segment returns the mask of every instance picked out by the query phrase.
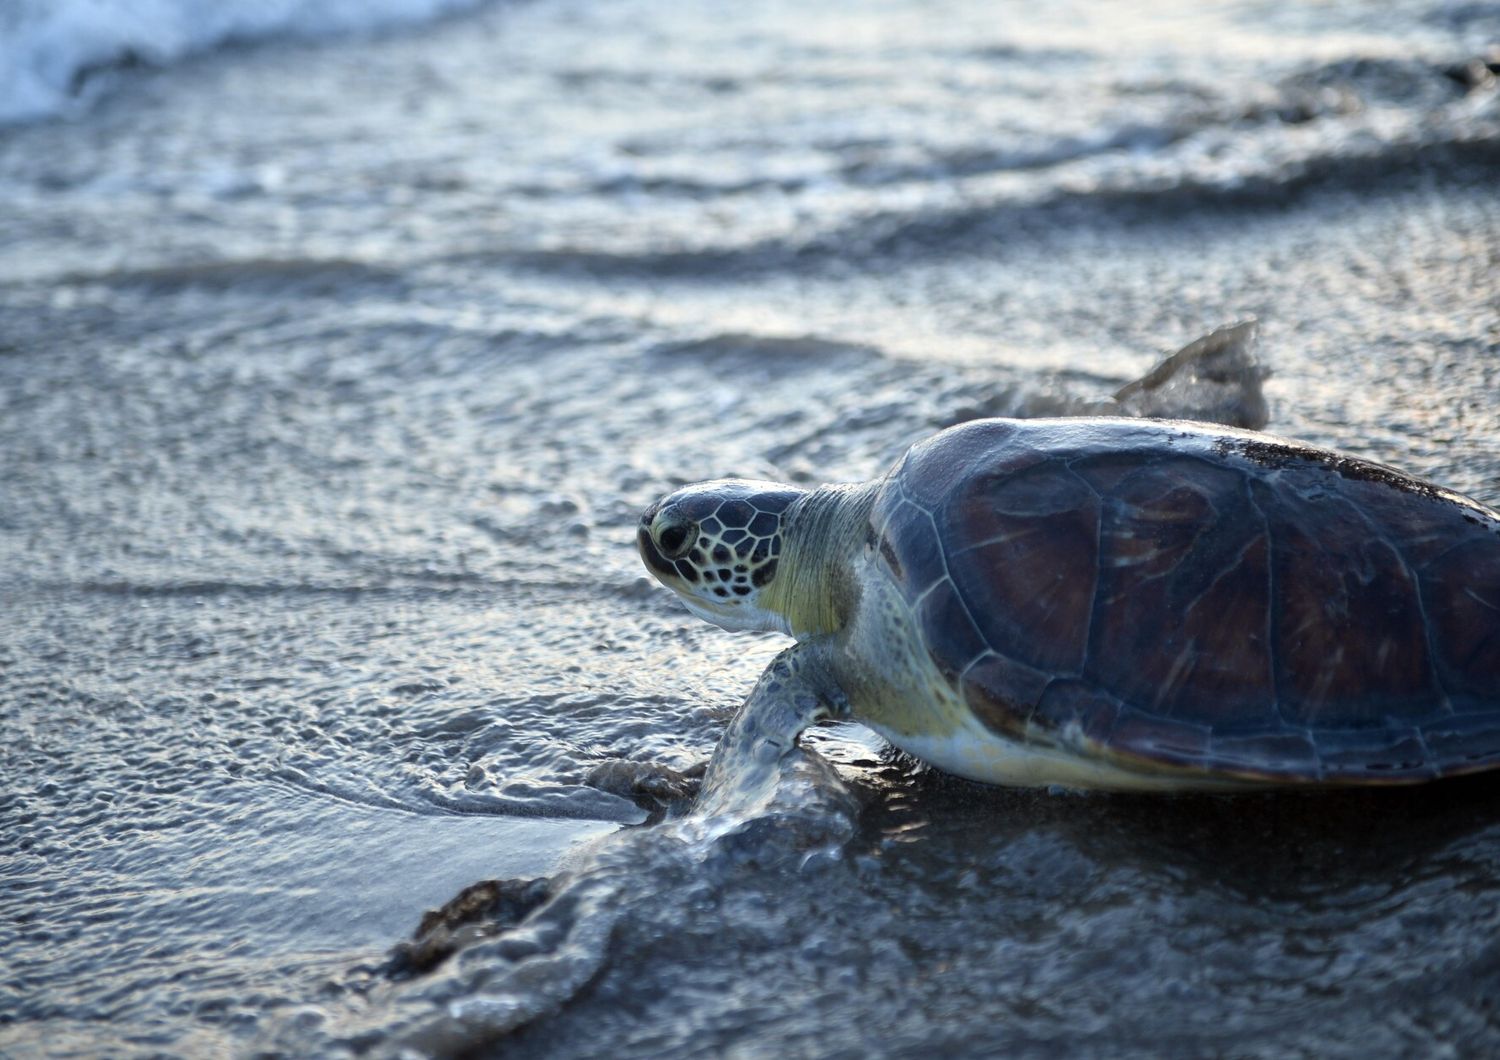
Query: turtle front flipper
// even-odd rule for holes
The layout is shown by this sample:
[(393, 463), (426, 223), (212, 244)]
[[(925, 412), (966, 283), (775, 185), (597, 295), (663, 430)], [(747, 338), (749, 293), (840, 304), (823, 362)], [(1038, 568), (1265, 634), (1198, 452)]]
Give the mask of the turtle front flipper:
[(828, 666), (829, 638), (821, 637), (789, 646), (772, 661), (726, 730), (711, 758), (694, 811), (695, 816), (706, 817), (728, 814), (748, 814), (769, 801), (782, 774), (783, 760), (794, 752), (800, 732), (821, 719), (847, 716), (849, 707)]

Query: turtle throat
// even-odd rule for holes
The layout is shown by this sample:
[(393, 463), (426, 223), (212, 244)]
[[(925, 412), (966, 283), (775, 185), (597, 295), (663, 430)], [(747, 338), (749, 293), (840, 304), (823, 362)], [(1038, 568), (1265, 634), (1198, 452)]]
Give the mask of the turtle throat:
[(783, 547), (777, 574), (764, 590), (764, 606), (784, 617), (791, 635), (799, 639), (836, 632), (844, 627), (858, 602), (858, 588), (852, 573), (854, 556), (864, 540), (876, 489), (873, 483), (822, 486), (795, 500), (783, 517)]

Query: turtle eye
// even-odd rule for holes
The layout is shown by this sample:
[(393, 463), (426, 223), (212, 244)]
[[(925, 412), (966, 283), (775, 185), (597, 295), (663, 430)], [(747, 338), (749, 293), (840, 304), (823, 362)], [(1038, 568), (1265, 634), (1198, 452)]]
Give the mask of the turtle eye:
[(689, 551), (697, 535), (697, 527), (694, 523), (668, 519), (658, 525), (656, 532), (657, 543), (664, 556), (670, 559), (680, 558)]

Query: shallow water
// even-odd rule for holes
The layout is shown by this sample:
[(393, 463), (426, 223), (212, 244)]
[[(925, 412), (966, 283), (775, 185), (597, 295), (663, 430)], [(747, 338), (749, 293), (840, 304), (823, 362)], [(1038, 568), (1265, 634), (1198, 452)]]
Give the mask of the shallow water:
[[(441, 1053), (500, 1040), (518, 1054), (908, 1053), (946, 1048), (1038, 1055), (1485, 1053), (1500, 1048), (1496, 786), (1485, 779), (1376, 795), (1153, 799), (994, 791), (924, 773), (851, 725), (816, 730), (806, 741), (839, 775), (799, 758), (760, 817), (703, 833), (682, 817), (638, 829), (648, 810), (588, 783), (610, 762), (699, 765), (779, 641), (707, 628), (648, 582), (632, 547), (637, 512), (674, 483), (727, 474), (809, 481), (869, 477), (935, 427), (977, 415), (1080, 411), (1219, 323), (1260, 317), (1273, 430), (1399, 465), (1500, 503), (1500, 112), (1492, 73), (1500, 8), (1454, 4), (1188, 5), (1127, 18), (1108, 5), (852, 2), (832, 8), (537, 0), (368, 41), (240, 47), (166, 69), (125, 71), (88, 111), (0, 132), (0, 867), (0, 1050), (10, 1054), (384, 1051), (405, 1040)], [(477, 880), (559, 872), (555, 901), (520, 930), (463, 950), (434, 972), (391, 980), (384, 960), (425, 911)]]

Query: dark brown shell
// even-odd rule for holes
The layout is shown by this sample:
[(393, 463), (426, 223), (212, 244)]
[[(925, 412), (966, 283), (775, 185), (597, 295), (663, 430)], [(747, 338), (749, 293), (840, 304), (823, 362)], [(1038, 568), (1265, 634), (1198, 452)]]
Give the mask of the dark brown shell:
[(1242, 777), (1332, 782), (1412, 781), (1500, 766), (1500, 513), (1386, 467), (1262, 435), (1199, 424), (1113, 419), (973, 421), (914, 446), (885, 482), (870, 520), (881, 562), (916, 606), (933, 663), (954, 682), (977, 717), (994, 730), (1143, 764)]

